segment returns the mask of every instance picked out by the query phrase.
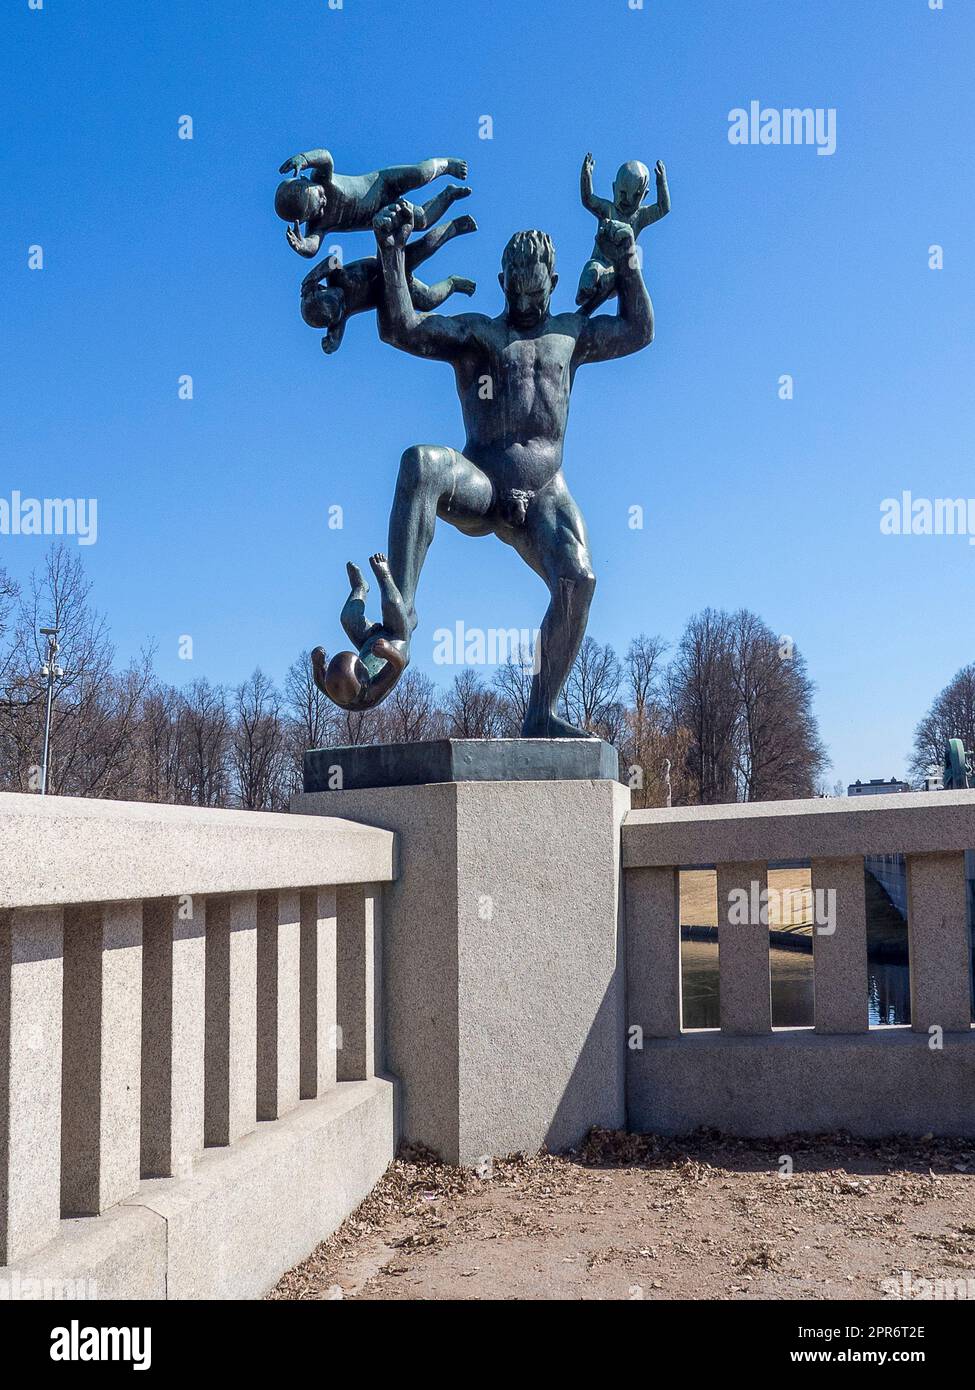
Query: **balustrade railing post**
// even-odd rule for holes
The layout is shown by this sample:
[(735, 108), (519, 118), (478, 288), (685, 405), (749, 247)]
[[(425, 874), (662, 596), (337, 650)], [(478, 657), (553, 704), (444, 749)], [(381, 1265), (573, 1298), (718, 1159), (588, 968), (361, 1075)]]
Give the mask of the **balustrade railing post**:
[(626, 932), (627, 1026), (639, 1025), (647, 1037), (675, 1037), (681, 1034), (681, 975), (679, 871), (675, 868), (642, 868), (625, 871), (624, 877)]
[[(816, 1032), (838, 1034), (868, 1031), (866, 914), (864, 868), (862, 855), (813, 859), (811, 873), (813, 900), (814, 1011)], [(816, 922), (816, 905), (821, 905), (827, 910), (819, 915), (826, 916), (831, 908), (835, 914), (833, 921)]]
[(907, 855), (908, 922), (912, 1029), (927, 1033), (932, 1026), (939, 1026), (945, 1031), (966, 1031), (971, 1029), (970, 941), (967, 914), (967, 889), (964, 852)]
[(63, 1215), (96, 1215), (134, 1192), (140, 1180), (141, 1046), (142, 1018), (142, 903), (138, 901), (70, 908), (65, 911), (63, 1047), (61, 1114), (62, 1155), (61, 1200)]
[(57, 1235), (60, 1221), (61, 1089), (62, 1048), (63, 914), (61, 908), (29, 908), (0, 913), (0, 1265), (12, 1264)]
[(718, 864), (717, 869), (717, 909), (719, 952), (719, 1015), (722, 1032), (749, 1035), (768, 1033), (771, 1029), (771, 988), (768, 921), (761, 921), (763, 897), (767, 892), (767, 863), (759, 861)]
[(204, 1145), (205, 937), (206, 903), (202, 895), (177, 899), (158, 899), (144, 904), (143, 954), (142, 1118), (142, 1171), (143, 1177), (188, 1176)]
[(300, 974), (301, 920), (299, 891), (260, 893), (258, 897), (257, 920), (257, 1117), (264, 1120), (275, 1119), (297, 1106), (300, 1090)]
[(256, 977), (257, 896), (254, 892), (208, 899), (206, 908), (205, 1053), (205, 1142), (212, 1146), (227, 1146), (256, 1127), (257, 986)]
[(336, 893), (334, 887), (302, 891), (300, 907), (301, 916), (300, 1073), (300, 1096), (306, 1099), (316, 1098), (335, 1084), (337, 1077), (337, 948)]
[(370, 885), (353, 885), (340, 888), (337, 895), (337, 1014), (341, 1043), (337, 1061), (337, 1077), (342, 1081), (369, 1079), (375, 1074), (378, 1021), (375, 974), (379, 897), (377, 887)]

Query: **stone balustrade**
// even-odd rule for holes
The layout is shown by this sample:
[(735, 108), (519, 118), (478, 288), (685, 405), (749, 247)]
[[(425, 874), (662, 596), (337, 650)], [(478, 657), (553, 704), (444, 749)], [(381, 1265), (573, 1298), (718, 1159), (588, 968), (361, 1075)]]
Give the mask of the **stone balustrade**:
[[(591, 1125), (676, 1135), (703, 1125), (742, 1135), (785, 1136), (845, 1128), (857, 1134), (975, 1134), (975, 1057), (965, 856), (975, 845), (975, 791), (628, 812), (626, 788), (609, 779), (438, 784), (305, 794), (283, 815), (0, 794), (0, 1286), (87, 1280), (94, 1298), (258, 1297), (338, 1226), (384, 1173), (400, 1136), (462, 1164), (517, 1150), (575, 1146)], [(760, 912), (770, 864), (810, 862), (812, 888), (831, 901), (826, 930), (813, 929), (814, 1027), (772, 1027), (768, 920)], [(906, 864), (911, 1025), (870, 1028), (864, 858), (902, 855)], [(720, 1028), (682, 1029), (680, 869), (717, 869)]]
[[(301, 1104), (327, 1097), (344, 1083), (371, 1082), (376, 1070), (379, 1028), (375, 968), (380, 885), (393, 878), (393, 834), (339, 819), (1, 794), (0, 810), (0, 1266), (20, 1262), (60, 1236), (78, 1239), (79, 1218), (96, 1217), (135, 1197), (151, 1208), (157, 1179), (170, 1200), (179, 1183), (191, 1185), (205, 1157), (254, 1135), (263, 1122), (291, 1116), (308, 1130)], [(392, 1157), (391, 1109), (389, 1138), (360, 1197)]]
[[(975, 791), (882, 795), (860, 801), (816, 800), (635, 811), (628, 814), (622, 831), (627, 931), (627, 1015), (645, 1042), (629, 1052), (628, 1107), (634, 1126), (672, 1131), (707, 1124), (754, 1135), (843, 1126), (871, 1134), (908, 1130), (970, 1133), (975, 1127), (975, 1050), (972, 1029), (971, 950), (965, 854), (975, 843)], [(768, 922), (758, 914), (770, 862), (810, 860), (812, 892), (833, 905), (831, 920), (812, 930), (815, 1026), (811, 1029), (772, 1029)], [(893, 854), (906, 856), (911, 1009), (910, 1029), (869, 1029), (864, 857)], [(717, 880), (720, 1031), (682, 1031), (679, 868), (715, 867)]]

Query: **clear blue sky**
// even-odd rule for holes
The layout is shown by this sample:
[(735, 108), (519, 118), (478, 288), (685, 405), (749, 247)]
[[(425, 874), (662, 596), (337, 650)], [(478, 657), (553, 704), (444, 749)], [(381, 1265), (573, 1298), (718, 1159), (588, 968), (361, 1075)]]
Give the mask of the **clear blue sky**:
[[(346, 0), (340, 12), (317, 0), (261, 5), (215, 0), (43, 0), (6, 0), (3, 49), (0, 250), (3, 314), (1, 495), (98, 497), (99, 541), (83, 553), (122, 659), (153, 637), (163, 677), (237, 682), (257, 664), (279, 677), (301, 647), (339, 645), (345, 562), (382, 547), (399, 454), (413, 442), (464, 443), (450, 368), (409, 358), (379, 343), (370, 318), (354, 319), (340, 353), (327, 360), (297, 312), (297, 286), (307, 266), (289, 250), (271, 204), (280, 161), (299, 150), (325, 144), (347, 173), (439, 154), (467, 157), (480, 232), (441, 251), (435, 266), (479, 280), (473, 309), (498, 312), (498, 255), (513, 230), (538, 225), (554, 236), (562, 275), (555, 307), (568, 308), (595, 229), (577, 194), (580, 158), (591, 148), (602, 194), (622, 159), (666, 160), (674, 212), (641, 241), (659, 332), (647, 353), (579, 372), (566, 446), (566, 476), (588, 518), (598, 581), (589, 631), (621, 648), (641, 629), (676, 639), (688, 615), (706, 605), (752, 608), (801, 645), (818, 686), (816, 709), (840, 779), (899, 774), (916, 719), (958, 666), (974, 659), (975, 549), (962, 537), (882, 537), (879, 502), (905, 488), (926, 497), (974, 495), (972, 356), (975, 5), (957, 0), (932, 13), (926, 0), (647, 0), (641, 12), (621, 0)], [(433, 675), (433, 630), (462, 619), (468, 627), (534, 627), (546, 606), (541, 583), (497, 540), (469, 540), (441, 525), (421, 584), (415, 662)], [(735, 147), (728, 142), (728, 112), (755, 99), (769, 107), (836, 107), (838, 150), (828, 158), (807, 147)], [(21, 579), (42, 559), (46, 539), (0, 537), (4, 564)], [(369, 235), (340, 237), (347, 259), (372, 252)], [(44, 246), (44, 270), (27, 270), (28, 245)], [(795, 400), (778, 400), (780, 374), (795, 376)], [(945, 246), (945, 270), (928, 269), (930, 244)], [(328, 530), (327, 508), (344, 506), (345, 529)], [(194, 637), (194, 662), (177, 659), (182, 633)], [(194, 400), (178, 400), (177, 379), (192, 374)], [(626, 525), (632, 504), (646, 508), (642, 532)], [(195, 139), (177, 139), (178, 117), (189, 114)], [(477, 138), (481, 115), (493, 116), (494, 140)]]

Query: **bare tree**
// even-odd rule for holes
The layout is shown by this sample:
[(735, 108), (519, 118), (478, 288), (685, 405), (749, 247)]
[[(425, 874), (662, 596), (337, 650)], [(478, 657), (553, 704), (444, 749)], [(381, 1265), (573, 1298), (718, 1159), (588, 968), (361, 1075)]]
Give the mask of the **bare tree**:
[(975, 662), (960, 669), (935, 699), (927, 712), (916, 727), (908, 774), (919, 784), (933, 766), (940, 769), (943, 764), (946, 743), (952, 738), (962, 739), (967, 750), (975, 749)]
[(411, 667), (402, 677), (378, 712), (379, 742), (413, 742), (442, 735), (444, 728), (444, 718), (438, 704), (436, 688), (430, 678)]
[(649, 636), (642, 633), (630, 642), (625, 661), (625, 679), (635, 717), (638, 721), (658, 699), (658, 688), (661, 675), (662, 658), (667, 649), (667, 643), (659, 636)]
[(234, 692), (230, 745), (230, 760), (237, 803), (244, 809), (259, 810), (278, 809), (286, 804), (285, 777), (286, 742), (285, 725), (281, 710), (281, 697), (271, 680), (257, 667), (248, 680), (239, 685)]
[(47, 659), (47, 641), (39, 632), (41, 625), (58, 628), (58, 664), (64, 672), (54, 687), (48, 789), (78, 796), (124, 794), (126, 771), (115, 766), (131, 735), (141, 693), (152, 671), (147, 659), (118, 676), (113, 672), (114, 650), (108, 638), (105, 621), (89, 604), (90, 583), (85, 577), (80, 556), (58, 544), (48, 554), (42, 568), (31, 577), (27, 592), (19, 596), (12, 646), (7, 663), (4, 732), (7, 784), (34, 791), (42, 755), (47, 685), (40, 672)]
[(735, 684), (738, 701), (738, 727), (736, 743), (736, 771), (739, 800), (748, 801), (812, 796), (818, 777), (828, 762), (817, 732), (811, 706), (813, 689), (802, 655), (791, 641), (783, 642), (758, 616), (743, 609), (733, 615), (730, 628)]
[(457, 738), (488, 738), (500, 736), (505, 720), (498, 693), (489, 687), (474, 668), (466, 668), (456, 676), (444, 703), (444, 710), (449, 736)]
[(336, 709), (335, 742), (341, 746), (368, 745), (383, 741), (381, 719), (375, 710), (344, 710)]
[(10, 617), (19, 593), (19, 587), (2, 566), (0, 566), (0, 643), (4, 643), (0, 650), (0, 689), (3, 688), (7, 667), (10, 657), (10, 653), (6, 643), (6, 637), (9, 625)]
[(228, 799), (228, 759), (230, 724), (225, 691), (204, 678), (194, 682), (185, 693), (183, 714), (184, 732), (182, 743), (183, 773), (183, 791), (185, 800), (191, 804), (206, 806), (225, 806)]
[(283, 778), (288, 793), (301, 792), (303, 785), (303, 765), (305, 751), (329, 746), (342, 741), (337, 737), (338, 711), (318, 688), (313, 678), (309, 652), (303, 651), (287, 670), (284, 683), (285, 737), (285, 763)]
[(623, 679), (623, 671), (615, 652), (609, 644), (602, 646), (589, 636), (585, 636), (560, 698), (560, 707), (564, 717), (571, 723), (602, 737), (619, 725), (618, 705)]
[(735, 766), (735, 744), (737, 705), (729, 616), (725, 613), (707, 609), (689, 620), (668, 673), (669, 699), (675, 724), (685, 727), (691, 735), (686, 766), (695, 793), (693, 799), (703, 804), (734, 801), (736, 797)]
[(813, 688), (802, 655), (793, 644), (777, 637), (761, 619), (744, 608), (732, 615), (709, 609), (690, 619), (667, 676), (673, 729), (686, 728), (689, 738), (685, 768), (690, 780), (689, 799), (704, 803), (811, 796), (828, 760), (818, 734), (812, 707)]
[(503, 664), (496, 669), (493, 679), (493, 685), (499, 697), (500, 732), (502, 736), (515, 737), (520, 735), (527, 713), (530, 698), (533, 675), (531, 665), (527, 660), (519, 661), (509, 656)]
[(287, 670), (284, 685), (284, 700), (288, 716), (297, 727), (305, 749), (314, 749), (324, 746), (332, 736), (335, 707), (318, 687), (313, 678), (309, 651), (303, 651)]
[[(527, 711), (533, 677), (529, 664), (509, 658), (489, 683), (474, 669), (460, 671), (443, 697), (426, 675), (409, 670), (384, 704), (374, 711), (341, 711), (315, 687), (306, 652), (286, 672), (283, 696), (259, 669), (228, 697), (224, 689), (202, 678), (183, 691), (157, 682), (149, 651), (120, 672), (104, 620), (93, 608), (80, 557), (56, 545), (23, 594), (0, 569), (0, 785), (33, 791), (43, 738), (45, 687), (40, 671), (48, 653), (38, 628), (53, 622), (59, 629), (62, 678), (57, 681), (49, 788), (66, 795), (131, 797), (205, 805), (281, 806), (301, 784), (303, 754), (309, 747), (377, 742), (409, 742), (451, 734), (462, 738), (518, 735)], [(732, 615), (710, 609), (691, 618), (668, 667), (662, 638), (641, 634), (631, 642), (622, 665), (611, 646), (584, 639), (559, 706), (565, 718), (616, 746), (637, 805), (662, 805), (666, 796), (663, 771), (669, 761), (674, 804), (811, 795), (827, 762), (812, 712), (813, 685), (800, 652), (784, 648), (766, 623), (745, 609)], [(975, 665), (964, 668), (938, 697), (917, 729), (912, 767), (919, 777), (941, 759), (946, 738), (959, 737), (975, 748), (975, 671)]]
[(187, 800), (183, 745), (186, 719), (186, 703), (181, 693), (173, 686), (154, 683), (143, 697), (137, 736), (141, 788), (139, 796), (147, 801), (176, 803)]
[(15, 712), (21, 702), (18, 697), (13, 675), (14, 647), (10, 640), (10, 621), (19, 593), (19, 587), (0, 566), (0, 787), (17, 785), (12, 774), (16, 763), (16, 740), (14, 736), (14, 724)]
[(641, 634), (629, 644), (624, 664), (624, 680), (630, 704), (624, 708), (625, 721), (616, 740), (623, 764), (623, 779), (631, 787), (634, 805), (639, 808), (665, 804), (664, 762), (674, 751), (669, 738), (670, 723), (666, 706), (661, 696), (662, 659), (668, 645), (660, 637)]
[(120, 673), (108, 672), (97, 682), (86, 677), (74, 688), (78, 698), (68, 716), (62, 705), (62, 720), (53, 765), (60, 770), (61, 790), (73, 795), (136, 799), (144, 797), (143, 780), (138, 755), (138, 737), (145, 697), (155, 684), (150, 653), (145, 653)]

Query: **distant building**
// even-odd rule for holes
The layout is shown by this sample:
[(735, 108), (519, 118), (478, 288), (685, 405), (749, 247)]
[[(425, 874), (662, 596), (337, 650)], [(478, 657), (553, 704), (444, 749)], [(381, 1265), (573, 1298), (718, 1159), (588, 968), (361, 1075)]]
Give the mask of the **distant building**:
[(909, 784), (893, 777), (887, 781), (880, 779), (871, 779), (867, 784), (858, 779), (857, 782), (848, 786), (848, 797), (865, 795), (903, 793), (911, 791)]

